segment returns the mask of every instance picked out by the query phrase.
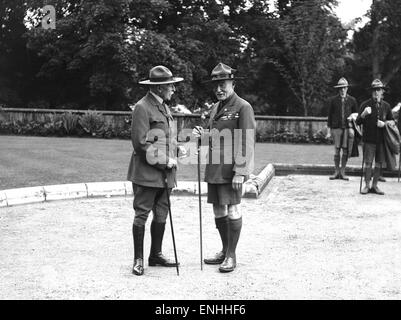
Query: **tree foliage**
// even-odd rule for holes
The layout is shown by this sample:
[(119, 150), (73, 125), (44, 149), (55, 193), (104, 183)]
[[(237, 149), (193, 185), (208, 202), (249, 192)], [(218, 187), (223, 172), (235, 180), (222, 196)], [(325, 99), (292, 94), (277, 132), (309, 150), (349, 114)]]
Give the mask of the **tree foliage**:
[(247, 79), (237, 83), (237, 91), (252, 103), (257, 113), (284, 115), (324, 115), (322, 107), (338, 77), (345, 75), (360, 83), (365, 82), (374, 74), (394, 83), (400, 82), (398, 72), (401, 67), (401, 31), (398, 19), (401, 9), (392, 0), (375, 0), (369, 14), (370, 22), (355, 35), (355, 41), (346, 44), (346, 30), (333, 12), (337, 0), (277, 0), (273, 3), (261, 0), (51, 0), (56, 9), (56, 29), (44, 29), (40, 26), (43, 15), (39, 9), (48, 2), (40, 0), (3, 0), (0, 4), (0, 103), (10, 106), (80, 109), (95, 109), (126, 110), (145, 93), (146, 89), (137, 82), (148, 77), (149, 68), (161, 63), (171, 69), (174, 74), (186, 78), (178, 87), (173, 99), (195, 110), (215, 97), (204, 82), (217, 62), (223, 62), (237, 69), (239, 74)]
[[(353, 70), (355, 70), (358, 77), (358, 81), (362, 87), (368, 87), (374, 78), (382, 79), (385, 84), (389, 84), (391, 88), (395, 88), (401, 85), (401, 78), (399, 72), (401, 68), (401, 23), (400, 19), (401, 13), (401, 6), (397, 1), (391, 0), (374, 0), (367, 15), (369, 19), (368, 23), (361, 29), (355, 33), (352, 48), (355, 57)], [(391, 99), (395, 101), (401, 97), (393, 89), (391, 95)]]

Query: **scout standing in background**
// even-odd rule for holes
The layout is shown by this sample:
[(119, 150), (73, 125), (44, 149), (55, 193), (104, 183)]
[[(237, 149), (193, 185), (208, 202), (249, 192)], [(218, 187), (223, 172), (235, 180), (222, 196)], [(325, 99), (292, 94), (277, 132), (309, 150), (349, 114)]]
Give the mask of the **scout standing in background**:
[[(328, 123), (327, 122), (328, 130), (326, 138), (333, 137), (334, 143), (334, 157), (335, 171), (334, 175), (330, 177), (330, 180), (338, 179), (349, 180), (349, 179), (345, 174), (346, 165), (351, 152), (354, 138), (354, 131), (349, 123), (349, 118), (352, 113), (357, 113), (358, 109), (357, 102), (355, 98), (347, 94), (349, 85), (348, 82), (345, 78), (341, 78), (335, 88), (338, 88), (338, 94), (329, 100)], [(340, 167), (340, 159), (341, 161), (341, 170)], [(340, 154), (342, 148), (342, 156)]]
[[(368, 100), (362, 103), (360, 109), (356, 122), (363, 125), (363, 134), (362, 138), (363, 144), (363, 151), (365, 166), (365, 186), (361, 191), (362, 194), (373, 193), (384, 195), (383, 191), (379, 189), (377, 185), (380, 177), (381, 167), (385, 164), (384, 143), (384, 130), (385, 122), (394, 119), (390, 105), (383, 100), (384, 91), (385, 87), (379, 79), (375, 79), (371, 85), (371, 92), (372, 97)], [(372, 187), (370, 189), (370, 183), (372, 175), (372, 170), (373, 160), (375, 164)]]

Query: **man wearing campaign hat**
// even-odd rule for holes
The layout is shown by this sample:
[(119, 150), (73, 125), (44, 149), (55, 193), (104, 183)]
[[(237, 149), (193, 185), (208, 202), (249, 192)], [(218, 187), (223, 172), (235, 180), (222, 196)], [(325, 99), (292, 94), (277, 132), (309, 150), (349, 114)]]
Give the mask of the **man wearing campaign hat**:
[[(386, 166), (384, 148), (384, 128), (386, 121), (394, 120), (393, 117), (391, 107), (387, 102), (383, 100), (384, 91), (386, 87), (379, 79), (374, 79), (370, 88), (372, 97), (361, 104), (357, 120), (356, 119), (357, 124), (362, 124), (363, 128), (363, 134), (362, 138), (363, 144), (363, 150), (365, 169), (364, 175), (365, 177), (365, 186), (361, 191), (362, 194), (373, 193), (384, 195), (383, 191), (379, 189), (377, 185), (379, 180), (381, 167)], [(370, 188), (370, 183), (372, 176), (372, 170), (373, 160), (375, 163), (372, 186)]]
[[(151, 248), (148, 262), (150, 266), (176, 267), (176, 263), (165, 257), (162, 253), (162, 243), (168, 211), (168, 194), (174, 186), (176, 181), (176, 144), (172, 115), (167, 104), (176, 90), (174, 84), (184, 80), (183, 78), (173, 77), (172, 72), (164, 66), (159, 65), (152, 68), (149, 73), (149, 79), (138, 82), (140, 84), (149, 86), (149, 92), (133, 106), (131, 136), (133, 151), (129, 166), (127, 180), (132, 181), (134, 196), (133, 204), (135, 215), (132, 228), (134, 247), (134, 263), (132, 272), (136, 275), (144, 274), (143, 249), (145, 226), (150, 210), (154, 213), (150, 228), (151, 236)], [(165, 185), (165, 176), (167, 180), (167, 189)]]
[[(351, 152), (354, 138), (354, 131), (350, 123), (350, 115), (358, 112), (356, 99), (348, 94), (347, 93), (349, 86), (348, 82), (345, 78), (341, 78), (336, 86), (333, 86), (338, 89), (338, 94), (330, 99), (329, 98), (328, 116), (328, 120), (327, 124), (328, 128), (327, 139), (332, 135), (334, 142), (334, 157), (335, 171), (334, 175), (330, 177), (330, 180), (338, 179), (349, 180), (349, 179), (345, 174), (346, 165)], [(342, 156), (340, 154), (342, 148)], [(340, 166), (340, 159), (341, 161), (341, 169)]]
[(208, 184), (208, 203), (212, 203), (215, 221), (222, 243), (222, 250), (212, 257), (203, 260), (207, 264), (220, 264), (219, 272), (232, 272), (236, 267), (236, 249), (242, 226), (242, 215), (240, 208), (243, 184), (252, 172), (254, 165), (255, 131), (256, 124), (252, 106), (245, 100), (239, 97), (234, 91), (237, 80), (241, 78), (235, 76), (235, 69), (223, 63), (219, 63), (211, 72), (211, 78), (208, 82), (212, 84), (214, 93), (218, 101), (212, 108), (207, 130), (199, 126), (194, 128), (193, 133), (196, 137), (204, 139), (206, 136), (209, 140), (209, 151), (205, 174), (205, 180)]

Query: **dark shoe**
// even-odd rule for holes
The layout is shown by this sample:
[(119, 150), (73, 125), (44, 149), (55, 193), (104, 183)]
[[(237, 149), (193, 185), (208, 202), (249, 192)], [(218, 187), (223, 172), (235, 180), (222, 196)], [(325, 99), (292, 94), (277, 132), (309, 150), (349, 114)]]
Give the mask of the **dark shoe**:
[(361, 194), (365, 194), (364, 195), (369, 193), (370, 189), (366, 186), (363, 188), (362, 187)]
[[(153, 256), (149, 256), (148, 262), (149, 264), (149, 266), (156, 266), (158, 265), (166, 267), (176, 267), (177, 265), (174, 261), (167, 258), (160, 252)], [(179, 263), (178, 264), (179, 266)]]
[(205, 258), (204, 261), (205, 264), (209, 264), (214, 265), (223, 263), (223, 262), (225, 259), (225, 252), (224, 254), (221, 250), (220, 252), (215, 254), (213, 257), (209, 258)]
[(226, 257), (226, 258), (223, 262), (219, 268), (219, 271), (223, 273), (233, 272), (236, 267), (236, 259), (231, 257)]
[(384, 192), (381, 190), (376, 186), (372, 186), (372, 189), (371, 187), (370, 192), (376, 194), (380, 195), (384, 195)]
[(143, 259), (141, 258), (137, 258), (139, 259), (134, 259), (134, 264), (133, 268), (132, 273), (139, 276), (144, 274)]
[(335, 173), (334, 175), (329, 177), (330, 180), (333, 180), (340, 179), (340, 173)]
[(379, 182), (386, 182), (386, 179), (384, 177), (380, 176), (378, 179)]
[(340, 179), (347, 181), (349, 181), (349, 178), (344, 174), (340, 174)]

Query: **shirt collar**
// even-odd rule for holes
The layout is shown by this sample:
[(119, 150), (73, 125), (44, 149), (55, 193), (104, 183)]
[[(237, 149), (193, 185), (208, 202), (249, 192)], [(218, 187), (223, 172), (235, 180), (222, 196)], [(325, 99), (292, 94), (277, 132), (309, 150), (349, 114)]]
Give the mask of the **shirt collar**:
[(159, 96), (151, 91), (150, 92), (160, 104), (163, 104), (163, 99)]

